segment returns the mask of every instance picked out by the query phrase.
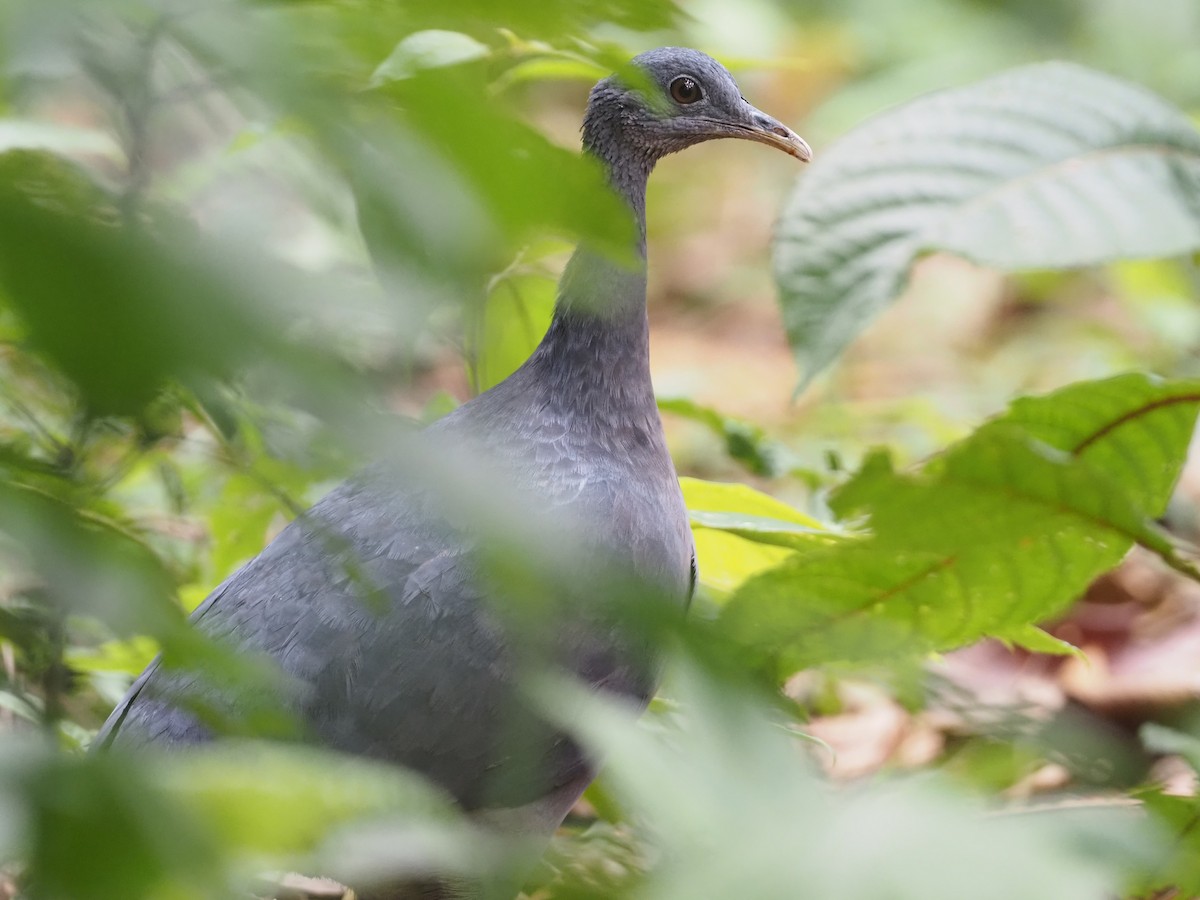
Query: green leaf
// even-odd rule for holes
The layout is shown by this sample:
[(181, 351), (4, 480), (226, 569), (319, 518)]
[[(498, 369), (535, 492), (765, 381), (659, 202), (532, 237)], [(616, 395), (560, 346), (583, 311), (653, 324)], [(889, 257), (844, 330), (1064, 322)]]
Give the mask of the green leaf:
[(1073, 656), (1086, 662), (1087, 658), (1082, 650), (1069, 642), (1060, 639), (1033, 625), (1025, 625), (1006, 635), (1000, 636), (1005, 640), (1030, 652), (1034, 653), (1059, 656)]
[(501, 6), (489, 0), (461, 0), (452, 4), (441, 0), (412, 0), (402, 5), (405, 17), (426, 28), (451, 28), (469, 33), (486, 40), (501, 26), (527, 37), (559, 42), (567, 35), (586, 33), (591, 26), (600, 23), (644, 31), (672, 27), (681, 14), (672, 0), (607, 0), (603, 4), (573, 0), (508, 0)]
[(723, 625), (742, 642), (777, 660), (785, 672), (812, 664), (954, 648), (989, 634), (1018, 642), (1030, 638), (1029, 627), (1064, 610), (1096, 576), (1117, 563), (1135, 541), (1145, 545), (1176, 567), (1187, 568), (1149, 518), (1159, 511), (1185, 457), (1200, 398), (1193, 383), (1156, 382), (1137, 375), (1072, 386), (1054, 394), (1018, 401), (1009, 414), (989, 423), (912, 474), (896, 473), (885, 455), (875, 453), (831, 499), (838, 515), (869, 515), (870, 537), (800, 550), (775, 569), (748, 581), (723, 609)]
[[(1142, 793), (1139, 798), (1150, 816), (1169, 832), (1170, 839), (1160, 842), (1162, 855), (1150, 869), (1141, 887), (1145, 892), (1170, 886), (1182, 892), (1181, 896), (1193, 896), (1200, 893), (1200, 803), (1195, 796), (1179, 796), (1156, 789)], [(1181, 756), (1195, 771), (1200, 771), (1200, 740), (1195, 735), (1154, 723), (1146, 723), (1139, 730), (1139, 736), (1147, 751), (1157, 754), (1172, 754)]]
[[(743, 484), (714, 482), (682, 476), (679, 480), (686, 504), (693, 515), (728, 514), (746, 521), (755, 520), (770, 520), (781, 526), (790, 526), (793, 530), (805, 532), (829, 532), (829, 526), (776, 498)], [(719, 524), (701, 523), (713, 527), (725, 527)]]
[(1189, 444), (1200, 405), (1200, 381), (1167, 381), (1142, 373), (1130, 373), (1099, 381), (1077, 383), (1046, 396), (1017, 398), (1003, 417), (982, 429), (1017, 426), (1035, 438), (1089, 463), (1119, 481), (1129, 498), (1150, 515), (1157, 516), (1165, 509), (1180, 471), (1181, 455)]
[(772, 568), (789, 558), (793, 547), (817, 541), (827, 541), (833, 533), (829, 527), (780, 500), (742, 484), (711, 482), (682, 476), (680, 481), (693, 529), (700, 584), (719, 598), (738, 588), (746, 580)]
[(447, 66), (485, 57), (491, 52), (488, 46), (461, 32), (432, 29), (409, 34), (399, 42), (391, 54), (376, 70), (371, 81), (376, 84), (388, 80), (397, 80), (409, 77), (419, 70)]
[(449, 821), (454, 813), (450, 800), (419, 776), (395, 766), (303, 747), (250, 742), (227, 741), (186, 754), (163, 755), (154, 760), (153, 778), (163, 793), (188, 809), (213, 832), (244, 852), (284, 854), (313, 850), (329, 830), (360, 817), (401, 814), (425, 820)]
[(1141, 886), (1145, 893), (1138, 896), (1159, 897), (1193, 897), (1200, 893), (1200, 805), (1194, 797), (1172, 795), (1157, 791), (1140, 796), (1147, 812), (1170, 833), (1172, 839), (1162, 838), (1160, 844), (1164, 850), (1163, 856), (1153, 867), (1147, 867), (1150, 873)]
[(827, 535), (829, 530), (823, 526), (818, 527), (801, 525), (775, 518), (732, 512), (719, 512), (693, 511), (688, 515), (693, 527), (712, 528), (750, 537), (765, 543), (781, 543), (785, 546), (790, 546), (798, 539), (803, 539), (816, 534)]
[(750, 578), (772, 569), (793, 555), (793, 551), (787, 547), (754, 541), (737, 534), (701, 527), (693, 527), (699, 584), (719, 599), (734, 591)]
[(1200, 134), (1180, 111), (1142, 87), (1075, 65), (1050, 63), (1014, 69), (970, 86), (925, 97), (872, 120), (817, 157), (789, 201), (775, 243), (775, 266), (788, 333), (806, 381), (830, 363), (877, 312), (897, 297), (917, 256), (940, 250), (1006, 270), (1076, 267), (1120, 259), (1174, 255), (1200, 249)]
[(20, 568), (29, 570), (52, 609), (100, 618), (120, 635), (150, 634), (160, 638), (179, 636), (184, 628), (183, 616), (171, 601), (173, 586), (166, 570), (145, 544), (113, 522), (22, 485), (0, 480), (0, 535), (8, 535), (21, 550)]
[(540, 55), (522, 60), (504, 71), (495, 81), (496, 90), (503, 90), (528, 82), (570, 80), (581, 81), (591, 84), (604, 78), (611, 74), (608, 69), (589, 60), (565, 55)]
[(70, 648), (66, 651), (65, 660), (72, 669), (84, 672), (102, 673), (117, 672), (135, 675), (140, 674), (153, 660), (159, 651), (159, 646), (153, 639), (143, 636), (137, 636), (126, 640), (111, 640), (93, 648)]
[(262, 550), (266, 542), (269, 524), (281, 511), (288, 512), (276, 496), (263, 487), (262, 482), (247, 474), (238, 472), (232, 475), (226, 482), (209, 520), (213, 548), (212, 567), (221, 579)]
[(16, 825), (0, 834), (0, 852), (7, 861), (20, 854), (24, 876), (38, 897), (101, 900), (174, 896), (199, 897), (233, 896), (224, 872), (222, 848), (217, 836), (200, 828), (187, 811), (157, 788), (144, 765), (109, 754), (66, 754), (45, 744), (11, 735), (0, 745), (0, 793), (9, 822)]
[(529, 358), (544, 336), (552, 318), (557, 291), (555, 280), (536, 274), (517, 274), (499, 279), (489, 294), (480, 315), (475, 338), (472, 342), (472, 383), (476, 392), (484, 391), (505, 379)]

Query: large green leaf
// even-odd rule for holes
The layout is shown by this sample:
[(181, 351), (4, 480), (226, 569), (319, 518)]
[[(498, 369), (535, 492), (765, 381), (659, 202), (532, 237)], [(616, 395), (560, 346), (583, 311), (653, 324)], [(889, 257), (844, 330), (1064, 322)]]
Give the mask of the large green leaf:
[(1150, 375), (1131, 373), (1099, 381), (1074, 384), (1045, 397), (1028, 397), (1015, 399), (1006, 415), (983, 428), (1018, 426), (1033, 437), (1100, 468), (1119, 481), (1125, 493), (1150, 515), (1158, 516), (1165, 508), (1193, 431), (1200, 394), (1200, 383), (1193, 381), (1165, 381)]
[(716, 482), (681, 476), (680, 485), (694, 525), (731, 530), (760, 530), (783, 531), (808, 534), (829, 531), (829, 526), (776, 498), (743, 484)]
[(724, 609), (724, 625), (742, 642), (781, 662), (784, 671), (817, 663), (952, 648), (990, 634), (1025, 643), (1033, 624), (1061, 612), (1099, 574), (1117, 563), (1134, 542), (1142, 543), (1179, 568), (1187, 568), (1149, 519), (1162, 509), (1184, 459), (1200, 400), (1197, 383), (1156, 381), (1131, 375), (1070, 387), (1042, 398), (1028, 398), (912, 474), (895, 473), (886, 457), (877, 453), (832, 499), (839, 515), (869, 516), (870, 537), (797, 551), (778, 567), (747, 582)]
[(932, 251), (947, 251), (987, 265), (1010, 270), (1083, 266), (1116, 259), (1172, 255), (1200, 249), (1200, 134), (1180, 111), (1145, 89), (1074, 64), (1050, 63), (1014, 69), (970, 86), (925, 97), (870, 121), (822, 154), (803, 177), (784, 214), (775, 246), (775, 263), (788, 332), (806, 380), (828, 365), (876, 313), (897, 297), (917, 256)]

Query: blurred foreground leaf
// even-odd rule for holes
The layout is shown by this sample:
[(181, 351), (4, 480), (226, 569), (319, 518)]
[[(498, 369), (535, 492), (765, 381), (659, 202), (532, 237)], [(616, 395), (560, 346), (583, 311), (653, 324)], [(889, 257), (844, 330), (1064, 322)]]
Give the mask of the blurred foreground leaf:
[[(557, 146), (519, 120), (489, 93), (486, 73), (480, 64), (469, 63), (432, 70), (420, 70), (405, 79), (384, 81), (375, 91), (395, 103), (404, 123), (420, 134), (453, 166), (483, 202), (512, 249), (533, 238), (544, 236), (546, 231), (578, 237), (632, 262), (633, 224), (626, 208), (609, 187), (600, 165), (595, 160)], [(505, 178), (496, 178), (497, 171), (504, 171)]]
[(947, 251), (985, 265), (1009, 270), (1078, 267), (1119, 259), (1176, 255), (1200, 249), (1200, 133), (1178, 109), (1143, 88), (1076, 65), (1051, 63), (1011, 70), (970, 86), (924, 97), (868, 122), (819, 156), (799, 184), (783, 216), (775, 246), (775, 265), (788, 333), (806, 381), (828, 365), (873, 316), (899, 295), (913, 263), (924, 252)]
[(984, 808), (955, 797), (949, 787), (932, 778), (886, 781), (857, 788), (835, 789), (821, 781), (808, 763), (806, 746), (750, 698), (684, 665), (669, 689), (680, 705), (677, 713), (638, 724), (628, 712), (584, 692), (551, 691), (551, 701), (587, 744), (608, 759), (604, 779), (652, 833), (660, 853), (644, 884), (613, 885), (603, 896), (662, 900), (693, 897), (785, 898), (818, 897), (833, 900), (919, 900), (966, 896), (1002, 900), (1089, 900), (1118, 893), (1119, 866), (1144, 856), (1153, 831), (1126, 812), (1100, 810), (1066, 822), (1049, 817), (988, 817)]
[(21, 859), (30, 900), (139, 900), (154, 897), (222, 898), (230, 896), (230, 885), (224, 879), (220, 837), (202, 828), (181, 804), (156, 787), (146, 770), (114, 756), (68, 756), (44, 744), (8, 738), (0, 753), (0, 797), (6, 826), (0, 833), (0, 856), (6, 864)]
[(16, 570), (25, 571), (45, 601), (58, 615), (75, 614), (95, 616), (120, 635), (149, 634), (163, 640), (182, 638), (187, 632), (180, 609), (171, 602), (173, 583), (158, 558), (144, 544), (115, 521), (73, 507), (70, 503), (0, 478), (0, 534), (9, 537), (16, 551), (10, 561)]
[[(468, 832), (458, 829), (451, 802), (418, 776), (389, 765), (302, 747), (240, 742), (135, 757), (115, 753), (69, 756), (38, 742), (8, 740), (0, 754), (0, 791), (7, 827), (0, 830), (0, 861), (22, 857), (31, 900), (136, 900), (140, 898), (249, 896), (248, 884), (265, 871), (295, 867), (347, 877), (375, 878), (382, 872), (424, 874), (436, 865), (469, 868)], [(396, 841), (385, 849), (377, 840), (370, 854), (349, 854), (345, 847), (359, 828), (385, 829)]]
[(329, 832), (359, 817), (402, 814), (424, 822), (449, 822), (453, 816), (452, 802), (420, 776), (392, 765), (305, 747), (233, 741), (224, 741), (188, 753), (157, 756), (154, 761), (154, 778), (165, 792), (190, 809), (211, 830), (245, 853), (287, 855), (314, 851)]
[(527, 37), (551, 41), (562, 39), (563, 35), (577, 34), (598, 22), (610, 23), (636, 30), (661, 29), (669, 26), (681, 15), (673, 0), (608, 0), (598, 3), (581, 0), (507, 0), (498, 4), (488, 0), (462, 0), (458, 3), (448, 4), (439, 0), (414, 0), (405, 4), (405, 12), (414, 24), (427, 28), (450, 28), (467, 32), (481, 39), (491, 38), (496, 26), (501, 25)]
[[(1188, 897), (1200, 893), (1200, 800), (1195, 796), (1181, 796), (1154, 789), (1139, 796), (1148, 811), (1170, 831), (1173, 840), (1163, 845), (1163, 855), (1146, 880), (1144, 887), (1147, 891), (1172, 886)], [(1161, 754), (1176, 754), (1184, 758), (1193, 771), (1200, 773), (1200, 740), (1193, 734), (1148, 722), (1138, 732), (1147, 750)]]
[(374, 73), (373, 81), (377, 83), (406, 78), (420, 70), (458, 64), (487, 56), (490, 52), (488, 47), (468, 35), (459, 32), (442, 30), (425, 30), (408, 35), (398, 43), (393, 51)]
[(236, 258), (225, 258), (223, 269), (200, 242), (178, 238), (174, 244), (156, 239), (137, 227), (118, 222), (113, 206), (71, 166), (43, 152), (15, 151), (0, 156), (0, 288), (19, 315), (29, 339), (69, 376), (94, 414), (137, 414), (166, 384), (177, 380), (202, 389), (209, 378), (231, 375), (235, 367), (280, 344), (261, 314), (262, 303), (238, 289)]

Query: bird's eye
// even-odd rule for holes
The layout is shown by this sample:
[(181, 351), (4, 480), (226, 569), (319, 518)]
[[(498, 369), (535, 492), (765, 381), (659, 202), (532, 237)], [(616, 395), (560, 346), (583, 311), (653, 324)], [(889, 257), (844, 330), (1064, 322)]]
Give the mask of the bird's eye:
[(682, 75), (675, 78), (671, 83), (669, 89), (672, 99), (682, 105), (694, 103), (702, 99), (703, 94), (697, 81), (690, 76)]

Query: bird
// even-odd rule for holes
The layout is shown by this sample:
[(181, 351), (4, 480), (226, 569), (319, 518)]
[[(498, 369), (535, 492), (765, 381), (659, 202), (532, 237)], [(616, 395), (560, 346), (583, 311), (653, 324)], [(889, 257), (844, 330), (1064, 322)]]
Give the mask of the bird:
[[(193, 626), (213, 639), (271, 659), (289, 680), (278, 701), (298, 720), (303, 738), (318, 745), (407, 767), (429, 778), (469, 814), (515, 811), (548, 839), (596, 774), (596, 764), (567, 734), (520, 705), (520, 640), (503, 616), (484, 561), (486, 534), (449, 510), (434, 488), (398, 477), (387, 465), (373, 465), (334, 488), (221, 585), (193, 612)], [(514, 619), (524, 628), (539, 628), (557, 663), (594, 690), (608, 691), (643, 709), (656, 688), (657, 668), (602, 612), (614, 585), (636, 583), (683, 612), (697, 582), (695, 550), (678, 478), (667, 447), (651, 382), (646, 294), (646, 187), (652, 170), (662, 157), (709, 140), (731, 138), (760, 142), (807, 163), (812, 150), (793, 130), (749, 104), (725, 66), (698, 50), (666, 46), (635, 56), (632, 70), (603, 79), (590, 92), (582, 126), (583, 153), (598, 162), (632, 222), (633, 249), (626, 259), (582, 242), (563, 271), (551, 324), (533, 354), (511, 376), (425, 428), (418, 436), (436, 455), (474, 453), (486, 461), (488, 482), (567, 523), (580, 574), (563, 588), (570, 597), (545, 618)], [(200, 744), (220, 737), (191, 701), (218, 703), (221, 693), (200, 674), (172, 670), (157, 659), (135, 681), (96, 737), (96, 746), (129, 751)]]

